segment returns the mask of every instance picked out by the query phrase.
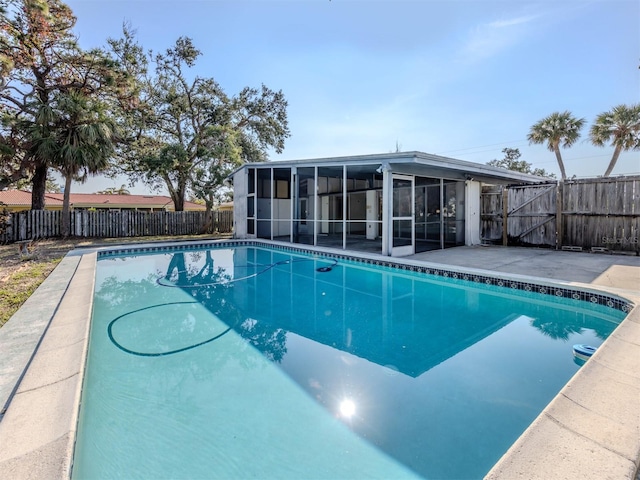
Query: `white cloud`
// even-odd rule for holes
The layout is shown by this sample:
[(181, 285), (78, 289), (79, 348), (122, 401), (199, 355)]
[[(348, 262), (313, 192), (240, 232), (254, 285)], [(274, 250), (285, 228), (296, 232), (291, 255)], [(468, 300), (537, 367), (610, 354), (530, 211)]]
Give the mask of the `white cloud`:
[(485, 26), (492, 28), (502, 28), (528, 23), (540, 17), (540, 15), (531, 15), (527, 16), (522, 16), (510, 19), (502, 20), (495, 21), (488, 24)]
[(473, 62), (486, 59), (492, 57), (517, 44), (528, 31), (526, 25), (531, 23), (538, 19), (542, 15), (527, 15), (510, 18), (497, 20), (491, 22), (478, 25), (470, 32), (468, 39), (461, 51), (461, 56), (464, 61)]

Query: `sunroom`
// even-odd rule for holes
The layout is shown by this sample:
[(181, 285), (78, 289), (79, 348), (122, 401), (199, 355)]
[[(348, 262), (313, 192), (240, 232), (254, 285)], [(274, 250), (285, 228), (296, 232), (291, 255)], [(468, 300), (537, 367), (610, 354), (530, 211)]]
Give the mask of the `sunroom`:
[(456, 246), (480, 244), (480, 198), (482, 184), (540, 183), (542, 178), (476, 163), (418, 152), (384, 154), (258, 163), (247, 163), (233, 173), (235, 237), (243, 239), (255, 238), (400, 256)]

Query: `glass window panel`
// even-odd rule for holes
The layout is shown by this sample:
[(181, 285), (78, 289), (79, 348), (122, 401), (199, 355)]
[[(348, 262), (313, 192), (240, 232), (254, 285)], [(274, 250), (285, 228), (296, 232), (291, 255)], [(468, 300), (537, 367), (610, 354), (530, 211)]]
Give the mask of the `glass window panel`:
[(271, 198), (271, 169), (267, 168), (257, 169), (257, 176), (258, 190), (257, 192), (258, 198)]
[(359, 192), (357, 193), (352, 193), (348, 195), (347, 212), (347, 220), (366, 220), (367, 209), (366, 192)]
[(263, 220), (271, 219), (271, 200), (267, 198), (258, 198), (256, 202), (257, 204), (257, 218)]
[(347, 235), (359, 235), (364, 236), (366, 233), (367, 223), (363, 221), (348, 221), (347, 224)]
[(294, 242), (309, 245), (313, 245), (313, 241), (314, 227), (313, 222), (309, 221), (295, 221), (294, 224)]
[(252, 194), (255, 193), (255, 169), (253, 168), (249, 168), (248, 171), (248, 194)]
[(291, 233), (291, 221), (287, 220), (286, 221), (280, 220), (273, 220), (273, 240), (289, 241)]
[(454, 181), (444, 181), (444, 199), (443, 212), (445, 223), (445, 229), (444, 234), (445, 246), (451, 246), (464, 245), (465, 241), (464, 228), (464, 197), (465, 191), (464, 182)]
[(298, 193), (296, 197), (297, 199), (296, 218), (302, 220), (312, 220), (314, 216), (313, 202), (314, 198), (314, 186), (315, 168), (299, 168), (297, 173), (298, 177)]
[(271, 239), (271, 220), (257, 220), (257, 232), (256, 236), (259, 238)]
[(412, 244), (412, 222), (409, 218), (409, 220), (393, 220), (393, 247), (396, 247), (410, 245)]
[(274, 194), (275, 198), (284, 199), (290, 198), (291, 168), (273, 168), (274, 184)]
[(411, 180), (400, 179), (394, 178), (393, 183), (393, 217), (406, 217), (411, 216), (412, 212), (411, 204), (412, 194), (412, 184)]
[[(343, 178), (343, 171), (342, 167), (319, 167), (318, 172), (319, 190), (318, 194), (317, 219), (332, 221), (343, 219), (343, 196), (342, 192)], [(321, 230), (328, 228), (323, 222), (321, 225)], [(323, 182), (325, 187), (320, 188)]]

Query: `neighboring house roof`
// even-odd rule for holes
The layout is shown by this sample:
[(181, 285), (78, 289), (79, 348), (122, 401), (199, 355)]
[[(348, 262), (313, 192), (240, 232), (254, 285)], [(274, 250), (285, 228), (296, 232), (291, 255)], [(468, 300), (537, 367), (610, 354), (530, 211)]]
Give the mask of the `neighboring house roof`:
[(352, 166), (378, 164), (382, 168), (386, 168), (395, 173), (402, 173), (428, 177), (439, 177), (463, 180), (472, 178), (478, 181), (490, 183), (538, 183), (547, 181), (550, 179), (482, 164), (415, 151), (395, 153), (309, 159), (248, 163), (237, 169), (227, 178), (231, 179), (238, 171), (248, 167), (260, 168), (287, 167), (337, 166), (342, 165)]
[[(126, 209), (140, 208), (145, 209), (163, 209), (174, 210), (172, 199), (168, 196), (146, 195), (119, 195), (97, 194), (70, 193), (70, 203), (73, 208), (93, 208)], [(0, 191), (0, 200), (9, 206), (31, 206), (31, 193), (17, 190)], [(62, 206), (63, 201), (63, 193), (45, 193), (45, 206), (50, 208)], [(185, 201), (184, 210), (206, 210), (205, 206), (191, 202)]]
[[(31, 192), (19, 190), (5, 190), (0, 192), (0, 201), (10, 207), (31, 207), (32, 196)], [(54, 199), (47, 199), (45, 196), (45, 202), (47, 206), (54, 207), (62, 207), (62, 200)]]

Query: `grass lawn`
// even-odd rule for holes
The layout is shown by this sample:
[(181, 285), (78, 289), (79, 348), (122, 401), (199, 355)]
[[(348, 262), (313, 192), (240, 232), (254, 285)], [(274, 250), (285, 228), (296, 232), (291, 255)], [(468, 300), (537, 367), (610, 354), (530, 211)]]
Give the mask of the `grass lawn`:
[(217, 238), (229, 238), (229, 235), (216, 237), (210, 234), (198, 236), (161, 237), (142, 237), (107, 239), (58, 239), (52, 240), (46, 239), (35, 241), (33, 245), (33, 254), (28, 258), (21, 258), (17, 244), (0, 245), (0, 327), (4, 325), (54, 269), (66, 254), (71, 250), (77, 247), (116, 245), (128, 243), (143, 243), (160, 241), (209, 240)]

